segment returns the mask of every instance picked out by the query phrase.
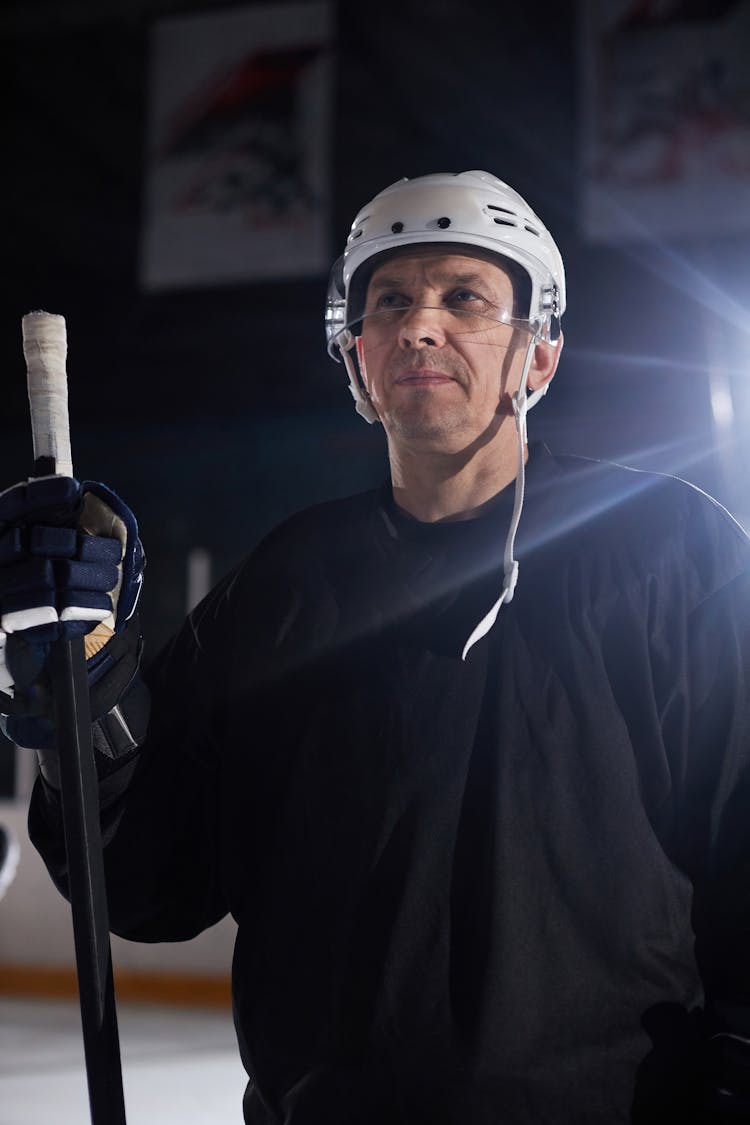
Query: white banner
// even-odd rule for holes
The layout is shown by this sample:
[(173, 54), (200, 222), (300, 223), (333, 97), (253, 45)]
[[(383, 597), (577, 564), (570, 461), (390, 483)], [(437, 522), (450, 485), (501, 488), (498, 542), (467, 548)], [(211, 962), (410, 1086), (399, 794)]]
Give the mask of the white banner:
[(263, 278), (289, 278), (325, 272), (329, 265), (330, 139), (332, 92), (333, 9), (331, 3), (272, 3), (162, 21), (154, 27), (152, 42), (145, 214), (141, 250), (141, 283), (148, 289), (242, 283)]
[(581, 0), (582, 78), (583, 227), (591, 239), (612, 241), (657, 235), (699, 237), (750, 231), (750, 2), (746, 0)]

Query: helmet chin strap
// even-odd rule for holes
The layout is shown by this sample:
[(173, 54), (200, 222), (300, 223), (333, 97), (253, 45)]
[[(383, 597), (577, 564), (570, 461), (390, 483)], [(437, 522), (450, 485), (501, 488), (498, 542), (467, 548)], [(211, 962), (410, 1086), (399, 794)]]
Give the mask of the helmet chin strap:
[(527, 381), (535, 347), (540, 338), (535, 334), (531, 339), (525, 357), (519, 388), (512, 396), (512, 401), (518, 444), (519, 463), (515, 481), (514, 507), (505, 543), (503, 563), (504, 569), (503, 589), (497, 601), (479, 622), (466, 641), (462, 653), (463, 662), (473, 645), (490, 631), (496, 621), (501, 606), (510, 602), (513, 598), (520, 566), (514, 556), (515, 539), (522, 512), (525, 492), (525, 452), (527, 437), (526, 415), (529, 409), (536, 404), (546, 391), (548, 384), (527, 396)]

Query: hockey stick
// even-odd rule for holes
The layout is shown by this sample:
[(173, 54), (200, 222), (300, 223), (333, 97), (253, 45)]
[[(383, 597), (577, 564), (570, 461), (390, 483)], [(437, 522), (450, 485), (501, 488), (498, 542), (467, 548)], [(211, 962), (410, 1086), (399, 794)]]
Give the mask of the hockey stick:
[[(91, 720), (83, 636), (70, 640), (60, 639), (52, 643), (50, 658), (65, 843), (89, 1099), (92, 1125), (125, 1125), (125, 1114), (98, 804), (98, 787), (91, 732)], [(26, 359), (34, 454), (34, 475), (73, 475), (67, 403), (66, 334), (64, 317), (35, 311), (22, 317), (23, 351)]]

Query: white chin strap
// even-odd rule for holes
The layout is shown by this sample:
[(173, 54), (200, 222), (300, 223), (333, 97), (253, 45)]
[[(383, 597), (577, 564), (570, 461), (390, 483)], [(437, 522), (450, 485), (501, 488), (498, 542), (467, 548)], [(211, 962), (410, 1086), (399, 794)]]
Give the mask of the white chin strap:
[(527, 437), (526, 416), (529, 409), (536, 404), (546, 391), (548, 384), (528, 397), (526, 391), (529, 370), (538, 336), (532, 336), (528, 347), (518, 391), (513, 394), (512, 400), (518, 443), (519, 464), (515, 482), (514, 506), (505, 545), (503, 562), (504, 572), (503, 589), (497, 601), (479, 622), (469, 636), (462, 651), (463, 662), (473, 645), (490, 631), (496, 621), (501, 606), (510, 602), (513, 598), (520, 566), (513, 556), (516, 535), (522, 513), (525, 490), (525, 450)]
[(352, 353), (353, 343), (346, 347), (339, 344), (339, 351), (348, 375), (349, 389), (355, 401), (356, 412), (366, 421), (371, 424), (378, 421), (378, 416), (369, 398), (364, 391), (362, 387)]

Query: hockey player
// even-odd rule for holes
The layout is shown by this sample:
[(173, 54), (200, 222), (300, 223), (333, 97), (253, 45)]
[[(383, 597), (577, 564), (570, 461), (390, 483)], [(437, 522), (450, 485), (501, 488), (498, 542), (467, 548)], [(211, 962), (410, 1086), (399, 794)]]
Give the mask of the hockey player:
[[(720, 505), (682, 481), (569, 457), (526, 442), (526, 413), (550, 385), (562, 350), (563, 264), (550, 233), (516, 192), (486, 172), (403, 180), (377, 195), (356, 217), (343, 257), (333, 269), (326, 318), (329, 349), (345, 363), (358, 411), (387, 432), (391, 481), (377, 490), (303, 511), (281, 525), (197, 607), (169, 646), (142, 675), (135, 598), (141, 571), (135, 520), (113, 493), (67, 481), (18, 485), (0, 497), (0, 621), (6, 638), (6, 731), (22, 744), (39, 748), (42, 774), (30, 810), (30, 832), (60, 890), (67, 890), (53, 739), (45, 698), (44, 644), (59, 629), (89, 628), (90, 615), (112, 611), (114, 636), (90, 661), (111, 924), (115, 932), (139, 941), (187, 939), (230, 912), (239, 925), (232, 977), (235, 1021), (248, 1083), (243, 1112), (249, 1125), (598, 1125), (750, 1120), (750, 819), (748, 540)], [(117, 516), (124, 551), (114, 570), (73, 527), (62, 548), (48, 529), (51, 508), (71, 509), (92, 492)]]

